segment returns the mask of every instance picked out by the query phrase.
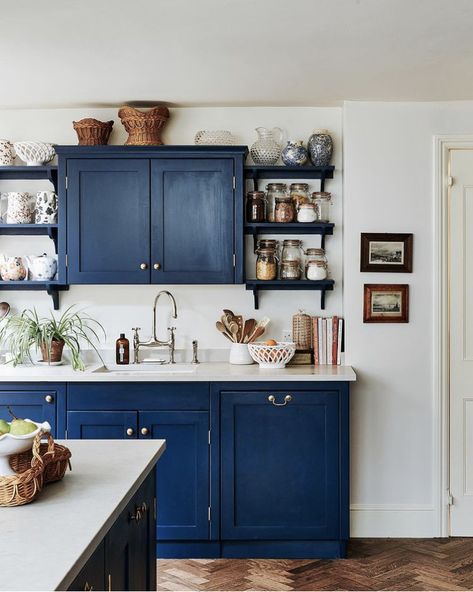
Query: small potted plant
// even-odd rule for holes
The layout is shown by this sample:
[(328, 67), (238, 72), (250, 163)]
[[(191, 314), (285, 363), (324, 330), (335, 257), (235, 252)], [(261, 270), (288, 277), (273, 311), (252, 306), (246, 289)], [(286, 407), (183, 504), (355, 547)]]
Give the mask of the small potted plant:
[(31, 353), (32, 349), (41, 352), (43, 362), (53, 363), (61, 361), (63, 350), (65, 346), (70, 350), (71, 364), (74, 370), (84, 370), (85, 366), (81, 353), (81, 342), (91, 346), (101, 359), (97, 346), (100, 340), (97, 332), (102, 332), (105, 338), (105, 332), (101, 324), (82, 311), (76, 311), (72, 305), (64, 312), (60, 318), (56, 319), (52, 313), (50, 317), (39, 317), (36, 309), (26, 309), (20, 314), (7, 317), (0, 330), (0, 343), (9, 350), (12, 356), (12, 362), (14, 366), (28, 362), (34, 363)]

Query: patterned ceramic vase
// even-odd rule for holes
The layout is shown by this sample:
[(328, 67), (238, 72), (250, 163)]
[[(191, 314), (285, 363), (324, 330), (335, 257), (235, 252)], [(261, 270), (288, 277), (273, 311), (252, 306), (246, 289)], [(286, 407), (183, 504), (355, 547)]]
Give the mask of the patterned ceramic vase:
[(287, 166), (302, 166), (307, 163), (308, 155), (306, 148), (303, 145), (303, 141), (288, 141), (287, 146), (282, 150), (281, 156), (283, 163)]
[(12, 143), (6, 139), (0, 139), (0, 166), (12, 166), (14, 163), (14, 152)]
[(30, 279), (36, 281), (49, 281), (54, 279), (57, 271), (57, 262), (55, 258), (51, 257), (44, 253), (43, 255), (35, 257), (27, 257), (28, 267), (29, 267)]
[(26, 279), (28, 274), (27, 267), (22, 257), (16, 256), (11, 257), (7, 257), (4, 255), (0, 255), (0, 276), (2, 280), (7, 281), (21, 281)]
[(263, 127), (259, 127), (255, 130), (258, 135), (258, 140), (251, 146), (250, 153), (255, 164), (260, 165), (272, 165), (276, 164), (280, 157), (281, 153), (282, 131), (280, 128), (276, 127), (271, 130)]
[(34, 210), (32, 203), (31, 195), (26, 192), (9, 192), (1, 196), (7, 198), (7, 207), (6, 220), (7, 224), (28, 224), (33, 222)]
[(38, 224), (53, 224), (57, 223), (57, 210), (58, 212), (57, 196), (54, 192), (48, 191), (41, 191), (36, 194), (35, 223)]
[(308, 148), (311, 161), (314, 166), (328, 166), (331, 161), (333, 150), (333, 141), (327, 129), (317, 129), (310, 137), (308, 143)]

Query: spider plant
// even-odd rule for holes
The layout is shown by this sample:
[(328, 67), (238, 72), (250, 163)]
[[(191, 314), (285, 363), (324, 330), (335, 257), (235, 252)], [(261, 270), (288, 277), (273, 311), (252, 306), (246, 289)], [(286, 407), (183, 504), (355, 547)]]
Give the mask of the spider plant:
[(20, 314), (7, 317), (0, 329), (0, 343), (12, 353), (12, 362), (14, 366), (28, 362), (34, 363), (31, 350), (42, 351), (44, 361), (54, 361), (54, 355), (58, 356), (58, 362), (61, 358), (62, 349), (65, 345), (69, 350), (73, 369), (83, 371), (85, 366), (81, 353), (81, 342), (93, 348), (102, 361), (97, 345), (100, 343), (99, 332), (105, 337), (105, 331), (100, 323), (81, 310), (74, 310), (74, 305), (66, 310), (57, 320), (51, 312), (50, 317), (40, 317), (35, 309), (26, 309)]

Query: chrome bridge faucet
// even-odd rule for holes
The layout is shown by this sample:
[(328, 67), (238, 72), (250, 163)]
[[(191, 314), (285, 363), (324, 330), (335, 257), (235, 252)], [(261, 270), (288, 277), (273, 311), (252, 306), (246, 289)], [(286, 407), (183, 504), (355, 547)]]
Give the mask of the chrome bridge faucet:
[(138, 327), (133, 328), (134, 334), (133, 342), (134, 352), (134, 364), (140, 363), (139, 358), (139, 352), (141, 348), (151, 348), (168, 346), (169, 350), (169, 358), (168, 362), (161, 362), (163, 363), (175, 364), (175, 333), (176, 327), (168, 327), (169, 337), (167, 341), (159, 340), (157, 336), (157, 305), (161, 295), (166, 295), (171, 302), (172, 308), (172, 318), (177, 319), (177, 305), (174, 296), (168, 291), (162, 289), (157, 295), (154, 301), (153, 310), (153, 337), (147, 341), (140, 341), (139, 332), (142, 328)]

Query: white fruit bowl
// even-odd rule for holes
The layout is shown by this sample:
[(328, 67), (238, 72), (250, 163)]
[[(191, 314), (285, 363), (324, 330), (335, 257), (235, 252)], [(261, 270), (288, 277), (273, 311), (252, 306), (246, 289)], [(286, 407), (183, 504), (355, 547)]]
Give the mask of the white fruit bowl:
[(25, 162), (27, 166), (40, 166), (45, 164), (53, 159), (55, 155), (55, 151), (52, 144), (42, 142), (30, 141), (14, 142), (14, 149), (18, 157)]
[(13, 454), (24, 452), (32, 447), (34, 438), (40, 431), (49, 432), (51, 431), (51, 425), (47, 422), (39, 423), (28, 419), (24, 420), (30, 422), (37, 426), (36, 430), (25, 435), (13, 435), (9, 433), (6, 433), (0, 436), (0, 476), (14, 475), (15, 473), (11, 468), (9, 462), (9, 456)]
[(254, 361), (259, 364), (260, 368), (269, 369), (281, 369), (285, 368), (286, 364), (291, 360), (295, 353), (296, 349), (296, 344), (292, 342), (281, 342), (275, 345), (266, 345), (265, 343), (249, 343), (248, 346), (249, 352)]

